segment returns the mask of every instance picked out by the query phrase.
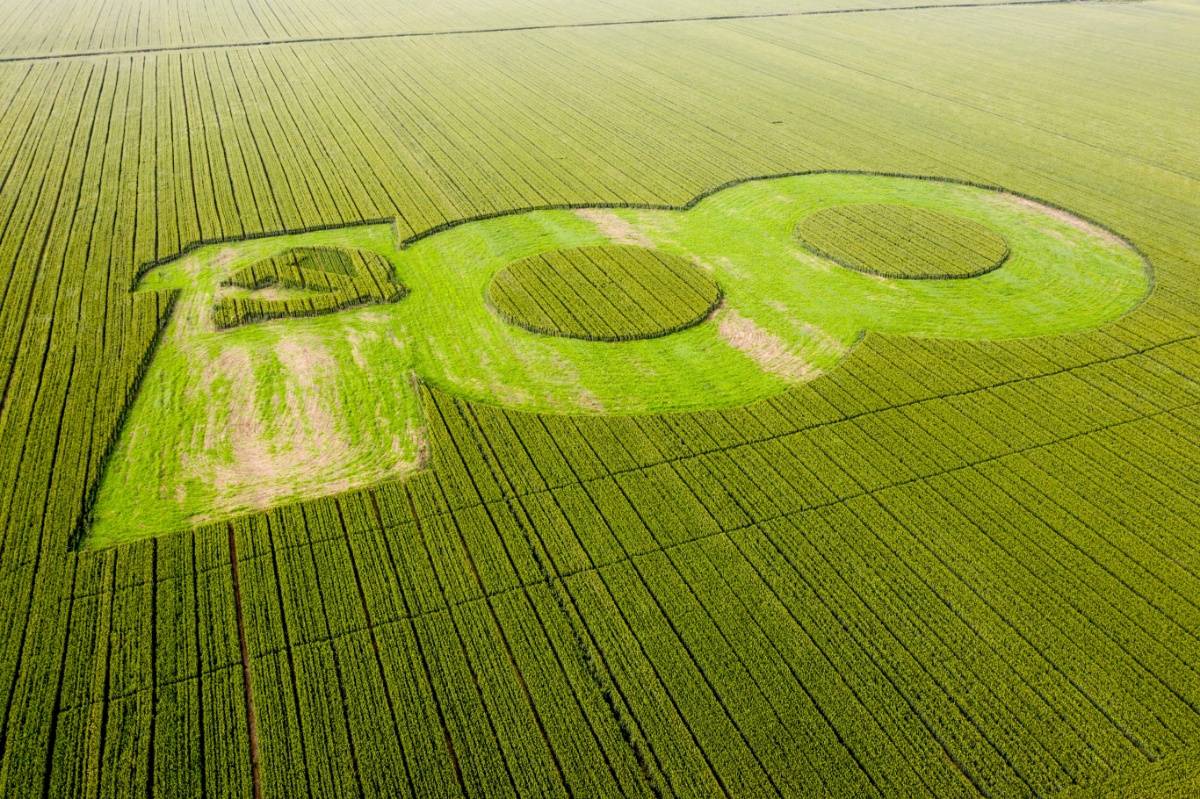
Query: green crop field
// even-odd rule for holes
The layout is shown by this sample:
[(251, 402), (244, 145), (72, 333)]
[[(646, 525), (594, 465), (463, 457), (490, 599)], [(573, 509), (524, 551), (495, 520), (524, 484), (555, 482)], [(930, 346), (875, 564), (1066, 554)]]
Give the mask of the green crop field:
[(383, 3), (12, 0), (0, 36), (0, 797), (277, 799), (363, 797), (1196, 797), (1200, 789), (1200, 8), (1197, 1), (679, 0), (537, 3), (514, 0)]

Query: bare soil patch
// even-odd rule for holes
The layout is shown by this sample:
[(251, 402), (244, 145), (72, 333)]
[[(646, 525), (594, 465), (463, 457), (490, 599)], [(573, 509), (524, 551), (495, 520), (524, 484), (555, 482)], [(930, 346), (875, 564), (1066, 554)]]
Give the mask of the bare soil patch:
[(622, 218), (612, 211), (607, 209), (579, 209), (575, 213), (581, 218), (593, 223), (608, 239), (615, 243), (635, 245), (650, 248), (654, 247), (654, 242), (630, 222)]
[(728, 307), (719, 316), (718, 325), (719, 335), (729, 344), (749, 356), (766, 371), (793, 382), (805, 382), (818, 376), (820, 371), (788, 345), (786, 341), (758, 325), (752, 320), (742, 316)]
[[(328, 352), (317, 340), (281, 340), (273, 352), (285, 372), (283, 399), (273, 410), (277, 417), (267, 420), (265, 409), (258, 407), (251, 357), (245, 350), (231, 349), (223, 352), (206, 373), (206, 383), (220, 375), (228, 380), (228, 423), (224, 430), (212, 431), (218, 420), (211, 418), (206, 443), (216, 445), (218, 440), (208, 441), (211, 436), (226, 440), (232, 458), (217, 464), (206, 458), (213, 471), (213, 484), (223, 501), (236, 506), (266, 508), (315, 480), (332, 472), (349, 458), (350, 448), (338, 432), (334, 412), (329, 406), (329, 392), (322, 389), (321, 382), (333, 375), (336, 365)], [(335, 480), (323, 484), (327, 492), (351, 487), (348, 481)]]

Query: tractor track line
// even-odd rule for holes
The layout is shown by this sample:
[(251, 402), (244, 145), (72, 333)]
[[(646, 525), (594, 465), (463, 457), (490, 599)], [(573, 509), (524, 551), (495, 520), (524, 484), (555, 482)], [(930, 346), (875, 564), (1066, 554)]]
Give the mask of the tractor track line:
[(150, 54), (327, 43), (542, 31), (549, 30), (601, 28), (700, 22), (713, 22), (872, 13), (1021, 6), (1033, 6), (1100, 3), (1108, 0), (996, 0), (983, 2), (925, 3), (888, 7), (853, 7), (849, 8), (687, 16), (583, 22), (570, 22), (458, 29), (351, 34), (221, 42), (104, 49), (54, 53), (0, 56), (0, 63), (24, 63), (125, 55)]

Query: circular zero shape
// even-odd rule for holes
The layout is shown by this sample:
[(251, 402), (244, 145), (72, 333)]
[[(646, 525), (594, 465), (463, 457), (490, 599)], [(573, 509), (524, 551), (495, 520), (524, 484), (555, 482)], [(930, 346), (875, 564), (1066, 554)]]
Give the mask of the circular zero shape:
[(800, 243), (813, 253), (849, 269), (893, 279), (959, 279), (979, 276), (1000, 268), (1011, 252), (1004, 238), (986, 226), (972, 220), (919, 207), (896, 204), (865, 204), (833, 205), (802, 218), (795, 229)]
[(658, 338), (704, 321), (722, 299), (721, 288), (709, 276), (685, 259), (656, 250), (630, 245), (598, 245), (551, 251), (510, 263), (494, 275), (487, 288), (487, 301), (500, 317), (512, 324), (540, 334), (606, 342)]

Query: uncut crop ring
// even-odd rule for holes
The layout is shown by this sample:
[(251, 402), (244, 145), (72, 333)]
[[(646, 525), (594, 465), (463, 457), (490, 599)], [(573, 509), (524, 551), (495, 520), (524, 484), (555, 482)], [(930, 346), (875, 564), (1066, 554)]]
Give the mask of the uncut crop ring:
[[(391, 224), (371, 224), (209, 246), (148, 270), (137, 290), (177, 290), (178, 300), (100, 480), (89, 537), (92, 544), (160, 532), (403, 477), (423, 468), (428, 450), (419, 382), (476, 402), (541, 413), (642, 414), (739, 406), (770, 397), (834, 368), (867, 333), (980, 340), (1054, 335), (1086, 330), (1117, 318), (1142, 302), (1150, 285), (1145, 260), (1124, 238), (1062, 209), (1004, 191), (941, 180), (853, 173), (813, 173), (749, 180), (710, 192), (678, 208), (606, 208), (529, 210), (462, 222), (398, 243)], [(661, 335), (609, 341), (536, 332), (501, 318), (495, 285), (513, 277), (513, 264), (602, 252), (654, 254), (702, 289), (688, 325)], [(900, 207), (980, 226), (1002, 238), (1008, 253), (1000, 267), (972, 277), (897, 279), (846, 268), (805, 248), (796, 238), (798, 224), (828, 209), (868, 205)], [(257, 285), (256, 269), (281, 282), (286, 270), (262, 265), (297, 251), (359, 253), (365, 261), (353, 274), (374, 286), (339, 294), (342, 310), (221, 328), (213, 319), (214, 302), (229, 282)], [(317, 268), (301, 281), (301, 289), (339, 272)], [(592, 311), (604, 292), (571, 302)]]
[(487, 300), (504, 320), (536, 333), (588, 340), (614, 342), (664, 336), (702, 322), (721, 301), (721, 288), (708, 276), (683, 258), (636, 246), (624, 245), (603, 245), (553, 251), (517, 261), (502, 268), (488, 284)]
[(799, 242), (813, 253), (847, 268), (892, 279), (960, 279), (980, 276), (1000, 267), (1010, 253), (1006, 240), (984, 225), (969, 219), (913, 206), (870, 203), (834, 206), (816, 211), (800, 220), (796, 231)]

